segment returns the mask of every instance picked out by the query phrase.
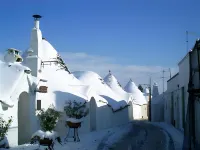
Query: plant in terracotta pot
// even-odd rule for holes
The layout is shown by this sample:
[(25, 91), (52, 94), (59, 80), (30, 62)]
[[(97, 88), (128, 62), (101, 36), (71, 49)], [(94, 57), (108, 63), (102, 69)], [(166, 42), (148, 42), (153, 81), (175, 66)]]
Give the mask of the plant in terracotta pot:
[(0, 119), (0, 149), (3, 148), (9, 148), (8, 142), (6, 136), (9, 128), (12, 122), (12, 117), (8, 118), (8, 121), (5, 121), (1, 116)]
[(89, 111), (89, 110), (86, 105), (86, 101), (85, 103), (77, 102), (74, 100), (75, 101), (70, 101), (66, 102), (66, 106), (64, 108), (64, 112), (65, 110), (66, 114), (68, 117), (66, 121), (67, 125), (72, 128), (76, 128), (80, 127), (83, 117), (86, 117), (88, 115)]
[(39, 111), (37, 116), (38, 116), (40, 123), (41, 129), (43, 130), (39, 130), (32, 135), (31, 144), (35, 143), (39, 143), (41, 145), (45, 145), (49, 147), (49, 149), (52, 149), (54, 144), (55, 139), (56, 140), (61, 144), (61, 140), (59, 136), (58, 137), (58, 133), (54, 131), (54, 127), (55, 128), (58, 121), (61, 116), (61, 112), (55, 110), (55, 108), (51, 106), (46, 110), (43, 109)]

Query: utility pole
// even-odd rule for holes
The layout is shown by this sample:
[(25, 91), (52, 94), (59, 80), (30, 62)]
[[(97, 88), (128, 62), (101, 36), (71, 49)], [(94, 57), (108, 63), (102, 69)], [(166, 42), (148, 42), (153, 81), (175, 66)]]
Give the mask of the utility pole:
[(150, 80), (149, 83), (150, 81), (149, 86), (149, 121), (151, 121), (151, 78), (150, 76)]
[(188, 31), (186, 31), (186, 52), (188, 52)]
[(189, 37), (188, 39), (189, 35), (192, 35), (196, 37), (199, 37), (199, 33), (188, 31), (186, 31), (186, 51), (188, 54), (189, 48)]
[(161, 77), (163, 80), (163, 95), (164, 93), (164, 80), (165, 76), (164, 75), (166, 71), (165, 70), (161, 71), (163, 72), (163, 76)]
[(169, 68), (170, 78), (171, 80), (171, 68)]

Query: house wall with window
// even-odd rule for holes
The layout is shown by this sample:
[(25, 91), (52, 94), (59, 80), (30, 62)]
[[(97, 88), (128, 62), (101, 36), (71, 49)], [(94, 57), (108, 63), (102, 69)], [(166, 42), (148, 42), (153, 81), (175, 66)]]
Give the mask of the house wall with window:
[(174, 124), (174, 118), (175, 114), (174, 109), (175, 111), (174, 106), (175, 103), (174, 100), (177, 94), (178, 86), (179, 77), (179, 73), (177, 73), (177, 74), (173, 76), (170, 80), (167, 81), (167, 90), (164, 94), (165, 98), (164, 113), (164, 118), (165, 122), (169, 123)]
[(167, 82), (167, 91), (165, 95), (166, 96), (165, 109), (165, 121), (172, 124), (177, 128), (183, 130), (184, 130), (186, 116), (187, 110), (188, 94), (187, 89), (188, 91), (189, 75), (189, 68), (190, 70), (189, 63), (189, 54), (188, 54), (178, 63), (179, 71), (179, 72), (170, 79)]
[(177, 115), (181, 116), (179, 118), (179, 124), (178, 128), (182, 129), (182, 130), (184, 129), (186, 117), (187, 111), (188, 98), (189, 94), (187, 91), (188, 90), (189, 76), (189, 72), (190, 68), (189, 63), (189, 53), (179, 62), (178, 67), (179, 65), (179, 99), (180, 99), (178, 103), (179, 109), (180, 107), (179, 114)]

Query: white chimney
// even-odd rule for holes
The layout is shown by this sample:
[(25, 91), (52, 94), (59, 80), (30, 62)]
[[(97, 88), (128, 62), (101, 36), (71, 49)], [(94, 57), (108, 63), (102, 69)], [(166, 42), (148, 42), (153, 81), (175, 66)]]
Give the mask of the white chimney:
[(39, 21), (42, 16), (38, 15), (33, 15), (34, 19), (34, 28), (39, 29)]

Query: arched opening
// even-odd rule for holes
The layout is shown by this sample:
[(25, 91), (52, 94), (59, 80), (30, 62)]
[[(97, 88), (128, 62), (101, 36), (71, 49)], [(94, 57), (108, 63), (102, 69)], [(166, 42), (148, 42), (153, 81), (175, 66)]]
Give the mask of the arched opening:
[(96, 113), (97, 105), (95, 100), (93, 96), (90, 101), (90, 131), (95, 131), (96, 129)]
[(133, 105), (131, 101), (130, 100), (128, 104), (129, 104), (128, 110), (129, 114), (129, 121), (132, 121), (134, 119), (133, 116)]
[(18, 104), (18, 144), (20, 145), (25, 143), (30, 142), (31, 135), (30, 128), (30, 103), (29, 94), (26, 92), (24, 92), (20, 94)]

